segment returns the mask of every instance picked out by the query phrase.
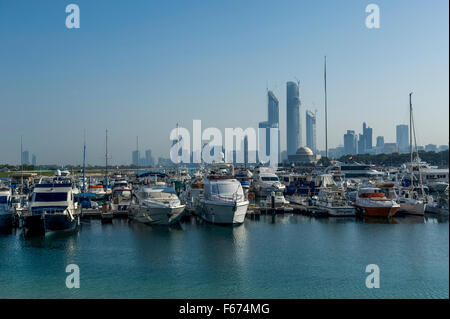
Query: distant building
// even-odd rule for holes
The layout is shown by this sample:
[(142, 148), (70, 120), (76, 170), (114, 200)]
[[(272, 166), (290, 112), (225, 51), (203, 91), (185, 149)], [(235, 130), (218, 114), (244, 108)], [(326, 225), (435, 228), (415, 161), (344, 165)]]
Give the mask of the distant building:
[(344, 155), (352, 155), (356, 154), (357, 148), (357, 138), (354, 130), (347, 130), (347, 132), (344, 136)]
[(378, 148), (382, 148), (384, 145), (384, 137), (382, 136), (378, 136), (376, 139), (376, 147)]
[(37, 165), (37, 161), (36, 156), (34, 153), (32, 156), (32, 165), (35, 166)]
[[(329, 158), (335, 158), (333, 159), (339, 158), (345, 155), (345, 151), (344, 146), (339, 146), (335, 148), (331, 148), (328, 150), (328, 154)], [(325, 152), (324, 153), (325, 155)]]
[(383, 152), (385, 154), (399, 153), (398, 152), (398, 147), (397, 143), (384, 143)]
[(272, 91), (268, 91), (268, 122), (272, 124), (277, 123), (275, 124), (279, 124), (279, 102), (278, 100)]
[(430, 152), (437, 152), (438, 150), (438, 149), (437, 145), (433, 144), (429, 144), (425, 146), (425, 151)]
[(365, 153), (369, 153), (373, 146), (373, 132), (372, 128), (367, 126), (365, 122), (363, 124), (363, 129), (364, 147), (363, 152)]
[(402, 153), (406, 153), (410, 152), (409, 145), (409, 129), (408, 125), (404, 124), (402, 124), (396, 126), (396, 140), (398, 147), (399, 152)]
[(295, 155), (300, 145), (300, 105), (299, 88), (297, 83), (293, 82), (287, 82), (286, 102), (287, 110), (286, 140), (287, 142), (287, 151), (288, 155)]
[(260, 122), (258, 127), (261, 129), (265, 129), (266, 137), (265, 149), (267, 157), (270, 154), (271, 150), (270, 136), (270, 132), (272, 128), (278, 129), (278, 147), (277, 151), (278, 157), (278, 163), (281, 159), (280, 147), (280, 143), (279, 120), (279, 102), (278, 100), (272, 91), (268, 91), (268, 121)]
[(266, 138), (265, 144), (265, 148), (266, 156), (269, 156), (271, 152), (270, 133), (272, 128), (277, 129), (278, 131), (278, 137), (277, 135), (278, 141), (278, 161), (279, 163), (281, 158), (280, 149), (280, 132), (278, 128), (278, 123), (260, 122), (258, 127), (265, 130), (265, 140)]
[(440, 145), (439, 147), (439, 151), (445, 151), (449, 149), (449, 146), (447, 145)]
[(288, 162), (292, 164), (302, 165), (307, 164), (315, 164), (320, 160), (321, 156), (319, 155), (314, 155), (313, 151), (307, 147), (300, 147), (294, 155), (288, 155)]
[(29, 152), (30, 151), (23, 151), (22, 154), (22, 164), (25, 165), (30, 165)]
[(366, 152), (366, 145), (365, 143), (366, 141), (363, 134), (359, 134), (359, 138), (357, 144), (357, 153), (360, 154), (365, 154)]
[(145, 166), (154, 166), (154, 160), (152, 156), (152, 151), (150, 150), (146, 150), (145, 153)]
[(307, 110), (306, 113), (306, 146), (312, 150), (314, 152), (318, 151), (317, 150), (316, 145), (316, 114), (312, 113), (312, 112)]
[(158, 166), (166, 167), (167, 166), (174, 166), (174, 164), (171, 160), (170, 158), (165, 158), (159, 157), (158, 160)]
[(139, 150), (138, 152), (137, 150), (132, 152), (132, 165), (135, 166), (139, 166)]

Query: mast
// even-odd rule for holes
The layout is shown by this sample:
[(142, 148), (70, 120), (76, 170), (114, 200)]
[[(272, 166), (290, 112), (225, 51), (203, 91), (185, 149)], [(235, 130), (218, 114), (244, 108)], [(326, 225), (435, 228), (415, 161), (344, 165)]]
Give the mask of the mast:
[(21, 134), (21, 186), (23, 192), (23, 137)]
[(105, 161), (105, 178), (106, 188), (107, 188), (109, 183), (108, 180), (108, 131), (106, 128), (106, 144)]
[(325, 55), (324, 64), (324, 84), (325, 102), (325, 138), (326, 158), (328, 158), (328, 144), (327, 125), (328, 124), (327, 117), (327, 81), (326, 62), (326, 57)]
[(84, 138), (83, 155), (83, 193), (86, 193), (86, 189), (85, 172), (86, 154), (86, 134), (84, 130)]
[(137, 163), (137, 167), (139, 170), (140, 160), (139, 147), (138, 136), (136, 136), (136, 151), (137, 161), (136, 165)]
[(410, 114), (410, 133), (409, 131), (410, 139), (410, 155), (411, 163), (412, 165), (413, 159), (413, 155), (412, 138), (412, 96), (413, 92), (409, 93), (409, 106)]

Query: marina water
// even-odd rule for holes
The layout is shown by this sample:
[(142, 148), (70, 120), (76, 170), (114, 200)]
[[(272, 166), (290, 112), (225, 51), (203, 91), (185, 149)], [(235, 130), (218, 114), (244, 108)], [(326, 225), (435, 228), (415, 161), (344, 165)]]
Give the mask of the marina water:
[[(397, 217), (389, 221), (363, 220), (352, 218), (315, 218), (301, 215), (286, 214), (274, 216), (266, 215), (246, 219), (244, 224), (236, 227), (227, 227), (208, 224), (194, 217), (184, 219), (178, 227), (148, 226), (116, 218), (112, 224), (102, 224), (100, 220), (83, 220), (80, 228), (74, 232), (36, 237), (26, 237), (20, 228), (0, 236), (0, 298), (449, 298), (449, 221), (426, 217)], [(368, 275), (365, 271), (367, 264), (377, 264), (380, 269), (380, 289), (368, 289), (365, 284)], [(80, 288), (68, 289), (65, 284), (68, 275), (65, 271), (67, 264), (77, 264), (80, 269)]]

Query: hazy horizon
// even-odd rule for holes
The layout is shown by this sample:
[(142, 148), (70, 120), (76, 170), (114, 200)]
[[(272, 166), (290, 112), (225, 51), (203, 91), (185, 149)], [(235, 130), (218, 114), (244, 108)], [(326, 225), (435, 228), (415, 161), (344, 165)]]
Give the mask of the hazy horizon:
[[(417, 144), (449, 145), (449, 110), (448, 1), (373, 1), (351, 0), (344, 3), (333, 1), (310, 2), (302, 1), (232, 1), (208, 3), (201, 1), (89, 1), (84, 0), (36, 2), (0, 0), (0, 40), (3, 48), (0, 52), (0, 148), (0, 163), (18, 164), (20, 160), (20, 139), (23, 135), (23, 149), (37, 156), (38, 164), (78, 164), (82, 163), (83, 135), (87, 136), (87, 164), (104, 164), (106, 128), (109, 134), (108, 143), (111, 165), (130, 164), (138, 135), (141, 154), (151, 148), (154, 157), (169, 157), (170, 142), (168, 133), (178, 124), (191, 130), (193, 119), (202, 119), (202, 128), (217, 127), (223, 131), (225, 127), (257, 128), (258, 122), (267, 120), (267, 89), (272, 90), (279, 100), (280, 116), (281, 151), (286, 149), (286, 82), (300, 80), (300, 90), (303, 145), (305, 142), (305, 110), (317, 110), (317, 147), (321, 150), (325, 149), (324, 124), (323, 59), (327, 55), (328, 99), (328, 144), (330, 149), (343, 144), (343, 136), (349, 129), (361, 134), (363, 121), (373, 128), (373, 144), (378, 136), (384, 136), (386, 142), (395, 142), (395, 125), (409, 124), (408, 95), (412, 91)], [(79, 5), (81, 14), (81, 28), (68, 30), (65, 26), (65, 8), (70, 2)], [(372, 2), (380, 6), (381, 29), (367, 29), (365, 25), (365, 7)]]

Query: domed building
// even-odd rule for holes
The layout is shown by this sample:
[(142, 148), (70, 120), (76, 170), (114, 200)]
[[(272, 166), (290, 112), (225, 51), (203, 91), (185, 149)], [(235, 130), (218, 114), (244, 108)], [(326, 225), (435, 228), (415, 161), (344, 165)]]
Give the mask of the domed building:
[(307, 147), (300, 147), (296, 152), (296, 154), (292, 155), (288, 155), (288, 159), (289, 163), (294, 164), (301, 164), (299, 165), (308, 164), (316, 164), (319, 160), (322, 157), (319, 155), (315, 155), (311, 149)]

